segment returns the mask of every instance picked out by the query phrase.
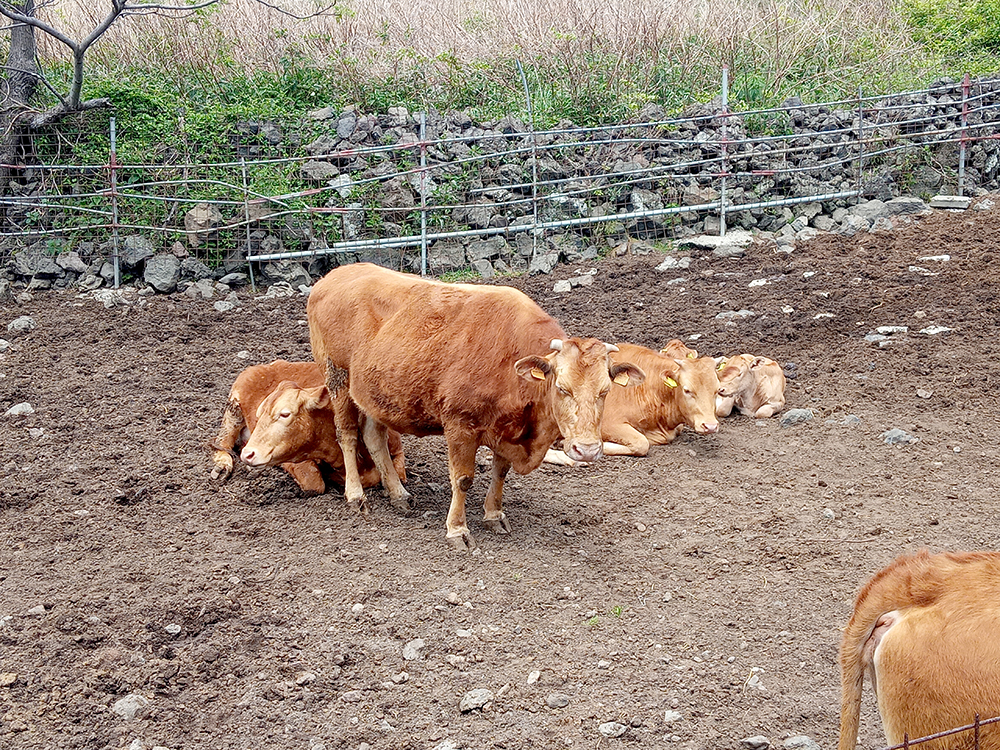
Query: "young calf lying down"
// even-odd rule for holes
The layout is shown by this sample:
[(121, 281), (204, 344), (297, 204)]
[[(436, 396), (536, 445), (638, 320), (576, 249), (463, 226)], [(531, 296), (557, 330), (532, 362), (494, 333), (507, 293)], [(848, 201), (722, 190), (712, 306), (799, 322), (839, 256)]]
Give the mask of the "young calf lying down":
[(778, 363), (770, 359), (749, 354), (741, 354), (736, 356), (720, 359), (718, 376), (720, 384), (719, 394), (716, 404), (716, 414), (720, 417), (729, 416), (734, 407), (742, 414), (762, 418), (773, 416), (784, 408), (786, 379), (781, 367)]
[[(314, 362), (294, 363), (278, 360), (269, 364), (252, 366), (241, 372), (232, 386), (214, 448), (212, 478), (226, 480), (233, 471), (233, 450), (242, 445), (241, 460), (248, 466), (282, 466), (306, 493), (319, 494), (327, 489), (320, 467), (331, 468), (337, 481), (343, 483), (343, 455), (337, 441), (333, 405), (321, 371)], [(359, 472), (364, 486), (374, 486), (380, 482), (380, 476), (367, 451), (361, 448), (358, 453)], [(395, 469), (401, 481), (406, 482), (405, 459), (399, 433), (389, 430), (389, 447)], [(340, 398), (348, 398), (344, 390)]]

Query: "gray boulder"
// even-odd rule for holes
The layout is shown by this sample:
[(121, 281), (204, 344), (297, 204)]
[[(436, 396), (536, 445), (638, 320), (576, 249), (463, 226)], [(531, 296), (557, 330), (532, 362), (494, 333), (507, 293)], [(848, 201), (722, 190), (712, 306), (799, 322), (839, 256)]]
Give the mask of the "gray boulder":
[(171, 293), (175, 291), (180, 277), (181, 261), (171, 254), (160, 254), (149, 258), (146, 262), (143, 278), (145, 282), (159, 293)]
[(312, 280), (305, 268), (298, 262), (286, 260), (268, 262), (261, 271), (261, 277), (264, 284), (271, 285), (283, 282), (290, 284), (294, 289), (303, 284), (307, 286), (312, 285)]
[(206, 265), (200, 261), (191, 257), (187, 257), (182, 260), (180, 264), (180, 273), (182, 278), (199, 280), (212, 278), (213, 274), (212, 270)]
[(55, 260), (60, 268), (78, 275), (82, 275), (88, 272), (88, 267), (83, 261), (78, 253), (74, 251), (59, 253)]
[(184, 220), (185, 228), (188, 233), (188, 243), (190, 247), (195, 248), (211, 237), (213, 233), (217, 231), (223, 219), (222, 214), (216, 206), (206, 203), (202, 203), (197, 205), (186, 214)]
[(34, 277), (38, 276), (52, 278), (62, 275), (63, 271), (54, 258), (38, 246), (24, 251), (16, 253), (13, 258), (12, 267), (13, 272), (19, 276)]
[(140, 235), (129, 235), (123, 242), (120, 248), (119, 254), (120, 266), (125, 269), (136, 269), (145, 262), (156, 254), (156, 249), (153, 243), (147, 238)]

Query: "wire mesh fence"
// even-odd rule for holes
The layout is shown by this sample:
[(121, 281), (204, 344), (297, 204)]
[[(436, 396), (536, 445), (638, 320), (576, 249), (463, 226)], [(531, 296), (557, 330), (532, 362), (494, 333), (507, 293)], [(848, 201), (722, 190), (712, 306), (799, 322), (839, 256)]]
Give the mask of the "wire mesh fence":
[(193, 258), (220, 272), (263, 267), (272, 261), (299, 260), (317, 273), (332, 265), (361, 258), (396, 268), (435, 272), (472, 267), (482, 272), (527, 270), (538, 257), (578, 258), (598, 255), (625, 237), (666, 240), (698, 232), (722, 234), (733, 227), (776, 232), (793, 221), (801, 204), (818, 204), (811, 216), (865, 199), (997, 188), (1000, 81), (943, 81), (926, 90), (808, 105), (794, 99), (775, 109), (729, 112), (725, 82), (719, 99), (670, 119), (653, 106), (636, 122), (587, 128), (566, 124), (542, 131), (512, 117), (493, 123), (476, 123), (461, 113), (411, 115), (399, 109), (378, 117), (348, 112), (292, 123), (247, 120), (234, 123), (226, 142), (211, 144), (215, 159), (205, 160), (206, 146), (192, 141), (184, 112), (164, 117), (163, 130), (174, 133), (153, 162), (132, 163), (132, 122), (127, 112), (104, 118), (92, 114), (39, 136), (26, 163), (13, 166), (10, 190), (0, 198), (0, 262), (13, 264), (19, 254), (54, 257), (74, 251), (92, 274), (116, 284), (133, 266), (130, 256), (164, 253)]

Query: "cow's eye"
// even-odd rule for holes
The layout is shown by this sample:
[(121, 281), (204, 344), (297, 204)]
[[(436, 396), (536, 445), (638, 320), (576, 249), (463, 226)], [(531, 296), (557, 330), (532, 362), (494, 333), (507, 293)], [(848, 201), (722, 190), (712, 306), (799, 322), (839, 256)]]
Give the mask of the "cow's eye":
[(601, 399), (605, 398), (608, 394), (610, 390), (610, 388), (603, 390), (599, 393), (597, 399)]
[(282, 411), (279, 415), (279, 418), (284, 419), (288, 419), (291, 415), (290, 411), (284, 410), (286, 411)]
[(693, 391), (689, 389), (684, 389), (684, 392), (686, 396), (691, 397), (695, 394), (694, 393)]
[(561, 386), (557, 384), (556, 388), (559, 394), (564, 396), (569, 395), (569, 391)]

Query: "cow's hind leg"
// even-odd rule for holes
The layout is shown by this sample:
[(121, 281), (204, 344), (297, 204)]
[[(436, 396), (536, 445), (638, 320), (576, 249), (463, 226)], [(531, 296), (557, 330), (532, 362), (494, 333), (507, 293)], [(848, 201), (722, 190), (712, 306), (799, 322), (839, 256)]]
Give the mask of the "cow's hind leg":
[(222, 422), (219, 432), (213, 445), (213, 469), (211, 473), (212, 479), (226, 480), (231, 476), (234, 466), (233, 451), (246, 426), (245, 420), (238, 400), (231, 396), (228, 401), (223, 413)]
[(388, 442), (388, 427), (367, 416), (364, 418), (363, 435), (364, 441), (381, 476), (382, 483), (389, 495), (391, 504), (397, 509), (405, 511), (410, 509), (410, 493), (403, 487), (389, 451)]
[(505, 478), (511, 467), (510, 461), (493, 452), (493, 461), (492, 479), (484, 503), (484, 524), (490, 530), (496, 533), (506, 534), (511, 532), (511, 526), (502, 509), (502, 497)]
[(475, 469), (475, 457), (478, 444), (475, 434), (470, 431), (459, 428), (450, 428), (445, 426), (445, 436), (448, 448), (449, 470), (452, 493), (452, 497), (446, 524), (446, 538), (457, 549), (463, 551), (475, 549), (476, 543), (468, 528), (466, 514), (466, 496), (472, 485)]

